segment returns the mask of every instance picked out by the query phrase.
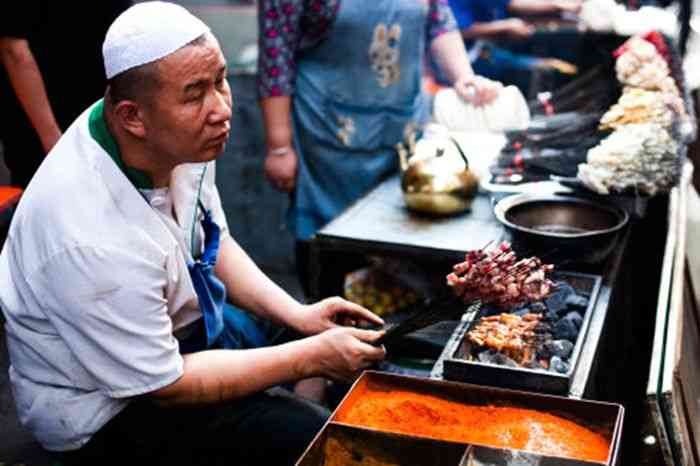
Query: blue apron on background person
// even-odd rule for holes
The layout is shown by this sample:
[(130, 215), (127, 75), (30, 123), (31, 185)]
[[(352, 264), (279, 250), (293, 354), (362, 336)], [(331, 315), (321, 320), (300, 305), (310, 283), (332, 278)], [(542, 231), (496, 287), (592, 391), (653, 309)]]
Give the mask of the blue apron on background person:
[(289, 213), (289, 222), (298, 240), (307, 240), (320, 228), (388, 175), (399, 170), (395, 145), (403, 140), (406, 134), (428, 119), (429, 113), (429, 99), (421, 93), (422, 58), (426, 47), (426, 31), (428, 19), (428, 3), (414, 0), (377, 0), (372, 2), (342, 1), (329, 37), (315, 47), (301, 53), (297, 62), (296, 88), (292, 111), (296, 151), (299, 159), (296, 188)]
[(180, 351), (184, 354), (209, 349), (245, 349), (266, 346), (268, 341), (263, 332), (249, 315), (226, 302), (226, 291), (224, 285), (214, 274), (220, 243), (220, 228), (212, 219), (210, 212), (198, 201), (199, 207), (203, 214), (201, 224), (204, 234), (204, 250), (200, 257), (187, 265), (203, 318), (195, 324), (199, 327), (186, 339), (180, 342)]

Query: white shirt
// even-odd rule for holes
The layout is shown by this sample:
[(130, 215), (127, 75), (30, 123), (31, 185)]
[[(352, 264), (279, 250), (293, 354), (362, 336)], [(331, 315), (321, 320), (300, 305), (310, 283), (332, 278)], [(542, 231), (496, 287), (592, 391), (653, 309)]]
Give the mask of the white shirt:
[(184, 371), (174, 332), (202, 317), (186, 265), (191, 258), (191, 245), (201, 249), (202, 235), (196, 208), (197, 193), (224, 232), (228, 229), (214, 181), (215, 164), (184, 164), (175, 169), (167, 195), (177, 222), (168, 228), (161, 213), (156, 212), (162, 196), (151, 196), (150, 205), (89, 133), (89, 108), (66, 132), (38, 170), (18, 205), (0, 259), (0, 304), (7, 320), (6, 329), (10, 359), (10, 377), (20, 419), (46, 449), (57, 451), (76, 449), (84, 445), (97, 430), (128, 405), (130, 397), (157, 390), (176, 381)]

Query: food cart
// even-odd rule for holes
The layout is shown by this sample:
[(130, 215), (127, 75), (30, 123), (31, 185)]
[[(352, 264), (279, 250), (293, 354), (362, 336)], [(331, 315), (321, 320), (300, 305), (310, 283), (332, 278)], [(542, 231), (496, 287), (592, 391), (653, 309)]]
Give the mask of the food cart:
[[(336, 464), (422, 464), (431, 452), (437, 464), (698, 464), (697, 378), (698, 318), (693, 281), (698, 270), (688, 251), (697, 249), (686, 228), (689, 194), (691, 167), (683, 164), (687, 144), (694, 138), (695, 118), (683, 88), (677, 53), (671, 48), (668, 63), (684, 97), (685, 131), (676, 127), (671, 133), (675, 142), (673, 158), (678, 165), (678, 175), (664, 190), (648, 184), (649, 193), (630, 192), (621, 179), (604, 180), (606, 195), (591, 188), (595, 180), (560, 175), (557, 183), (546, 182), (526, 184), (538, 200), (584, 199), (586, 203), (625, 212), (606, 252), (592, 259), (585, 254), (594, 237), (585, 238), (570, 248), (565, 244), (550, 248), (559, 274), (556, 279), (569, 290), (554, 311), (547, 301), (549, 339), (540, 346), (563, 348), (564, 354), (549, 352), (547, 358), (523, 365), (514, 363), (518, 356), (503, 357), (474, 348), (474, 333), (482, 324), (503, 318), (483, 306), (457, 306), (442, 313), (441, 324), (407, 336), (403, 343), (389, 348), (389, 371), (402, 373), (401, 363), (391, 366), (392, 356), (430, 363), (429, 370), (404, 371), (418, 378), (367, 373), (357, 382), (299, 464), (334, 464), (328, 445), (345, 445), (344, 454), (354, 459)], [(507, 240), (516, 240), (518, 255), (547, 254), (548, 239), (536, 245), (521, 234), (533, 228), (516, 228), (495, 214), (505, 195), (496, 188), (475, 195), (468, 212), (454, 216), (432, 216), (407, 210), (401, 178), (397, 175), (379, 185), (320, 231), (312, 243), (311, 282), (314, 299), (343, 293), (347, 274), (366, 264), (369, 256), (408, 262), (428, 277), (427, 288), (443, 285), (445, 276), (470, 252)], [(588, 459), (526, 448), (518, 449), (477, 440), (350, 422), (343, 416), (374, 389), (377, 393), (411, 391), (484, 406), (511, 406), (540, 409), (580, 423), (605, 436), (609, 447), (604, 458)], [(616, 119), (629, 117), (623, 113), (603, 118), (610, 131), (627, 130)], [(596, 70), (584, 78), (594, 82), (602, 71)], [(521, 310), (516, 319), (529, 318), (530, 308)], [(570, 107), (581, 101), (580, 95), (567, 103)], [(568, 95), (576, 95), (580, 90), (568, 89)], [(660, 182), (658, 171), (649, 176)], [(503, 176), (502, 166), (492, 174)], [(604, 143), (599, 139), (585, 149)], [(617, 109), (627, 104), (620, 98)], [(566, 328), (576, 330), (566, 337)], [(644, 124), (648, 117), (637, 115)], [(519, 192), (508, 185), (506, 191)], [(587, 413), (598, 420), (586, 419)]]

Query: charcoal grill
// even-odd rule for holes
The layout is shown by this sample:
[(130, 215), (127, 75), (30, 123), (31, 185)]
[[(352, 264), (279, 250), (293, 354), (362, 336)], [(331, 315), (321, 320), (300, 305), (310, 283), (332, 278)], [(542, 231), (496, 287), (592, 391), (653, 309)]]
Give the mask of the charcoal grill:
[(563, 374), (544, 369), (531, 369), (523, 367), (513, 367), (465, 359), (474, 353), (471, 345), (464, 337), (487, 312), (483, 307), (465, 316), (454, 332), (437, 363), (442, 369), (442, 377), (448, 380), (517, 389), (564, 395), (568, 393), (578, 364), (581, 351), (593, 313), (601, 282), (601, 277), (597, 275), (568, 272), (560, 272), (553, 274), (554, 281), (563, 281), (571, 285), (578, 294), (588, 295), (588, 302), (568, 364), (568, 370)]

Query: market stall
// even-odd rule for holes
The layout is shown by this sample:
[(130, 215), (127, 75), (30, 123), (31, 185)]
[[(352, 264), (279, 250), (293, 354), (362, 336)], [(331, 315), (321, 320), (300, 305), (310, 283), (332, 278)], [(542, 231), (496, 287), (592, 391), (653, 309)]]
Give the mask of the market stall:
[[(523, 126), (522, 112), (510, 112), (511, 128), (496, 128), (488, 109), (481, 115), (436, 100), (436, 120), (446, 126), (451, 122), (507, 131), (487, 172), (470, 164), (476, 147), (493, 147), (494, 136), (461, 136), (433, 130), (433, 139), (409, 139), (397, 148), (403, 172), (378, 186), (319, 232), (312, 243), (311, 279), (314, 299), (341, 293), (384, 316), (390, 332), (406, 321), (436, 324), (390, 341), (388, 361), (379, 370), (411, 375), (420, 379), (367, 374), (356, 384), (300, 464), (321, 464), (340, 438), (346, 455), (361, 455), (362, 445), (405, 445), (383, 452), (377, 463), (360, 458), (346, 464), (414, 464), (399, 452), (414, 451), (416, 460), (432, 450), (441, 464), (659, 464), (691, 464), (689, 451), (698, 452), (693, 420), (694, 392), (687, 379), (698, 361), (679, 350), (676, 327), (684, 318), (678, 304), (685, 246), (677, 226), (682, 223), (689, 176), (681, 176), (687, 144), (695, 138), (695, 117), (683, 84), (678, 53), (664, 36), (654, 33), (615, 42), (605, 39), (612, 59), (583, 73), (577, 81), (528, 103), (532, 118)], [(592, 428), (606, 440), (605, 455), (593, 458), (559, 453), (471, 438), (416, 431), (419, 420), (406, 419), (406, 428), (381, 424), (380, 414), (366, 414), (365, 421), (348, 421), (346, 414), (368, 396), (368, 386), (385, 395), (388, 404), (405, 391), (435, 396), (443, 400), (422, 400), (418, 408), (439, 427), (457, 406), (439, 408), (444, 400), (467, 399), (480, 406), (536, 406)], [(697, 321), (686, 321), (684, 345), (696, 344)], [(407, 405), (395, 406), (388, 417), (402, 417)], [(467, 171), (483, 178), (477, 192)], [(541, 296), (524, 292), (535, 279)], [(608, 409), (606, 421), (585, 418)], [(585, 400), (612, 404), (598, 407)]]

